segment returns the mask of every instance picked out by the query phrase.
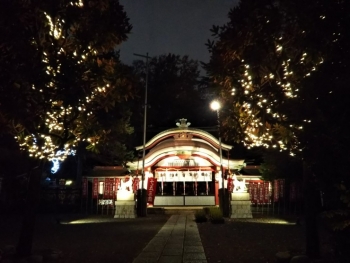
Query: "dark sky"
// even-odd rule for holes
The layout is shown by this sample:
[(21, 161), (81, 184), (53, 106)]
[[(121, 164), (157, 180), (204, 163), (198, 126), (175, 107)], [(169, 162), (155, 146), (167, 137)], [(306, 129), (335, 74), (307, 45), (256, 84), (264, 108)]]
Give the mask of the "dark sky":
[(157, 56), (162, 54), (173, 53), (179, 55), (189, 55), (190, 58), (205, 62), (209, 62), (209, 54), (205, 45), (207, 39), (211, 39), (211, 35), (210, 30), (213, 25), (223, 25), (228, 21), (227, 16), (229, 10), (237, 4), (238, 0), (119, 0), (124, 7), (133, 26), (132, 32), (129, 36), (129, 40), (121, 45), (121, 59), (124, 63), (131, 64), (132, 61), (141, 58), (133, 56), (133, 53), (144, 54), (148, 52), (150, 56)]

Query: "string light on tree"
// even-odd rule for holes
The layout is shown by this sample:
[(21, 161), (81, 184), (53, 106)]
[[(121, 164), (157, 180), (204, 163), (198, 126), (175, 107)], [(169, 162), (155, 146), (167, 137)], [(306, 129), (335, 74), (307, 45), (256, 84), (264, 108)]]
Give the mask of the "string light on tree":
[[(54, 101), (50, 100), (46, 102), (48, 110), (44, 114), (45, 126), (38, 126), (35, 134), (23, 134), (15, 137), (19, 144), (22, 150), (27, 150), (30, 156), (39, 159), (46, 159), (50, 161), (54, 161), (56, 169), (58, 163), (66, 159), (68, 155), (71, 155), (79, 141), (88, 141), (92, 147), (99, 143), (100, 136), (86, 137), (80, 132), (71, 128), (67, 123), (80, 122), (77, 118), (78, 112), (84, 113), (87, 117), (87, 121), (94, 118), (91, 109), (96, 100), (100, 98), (100, 96), (105, 97), (110, 89), (110, 83), (106, 80), (102, 80), (92, 91), (84, 95), (84, 99), (80, 99), (78, 104), (73, 105), (63, 99)], [(90, 45), (85, 49), (72, 48), (68, 45), (64, 45), (66, 41), (64, 33), (65, 20), (61, 17), (59, 13), (53, 17), (47, 12), (41, 12), (47, 21), (48, 31), (48, 38), (53, 42), (51, 46), (43, 46), (33, 38), (32, 44), (38, 50), (42, 50), (42, 62), (45, 67), (45, 71), (49, 79), (44, 87), (33, 84), (31, 89), (40, 93), (55, 93), (59, 94), (62, 83), (59, 83), (60, 78), (64, 77), (62, 70), (62, 61), (66, 62), (67, 57), (75, 64), (80, 64), (87, 60), (94, 61), (100, 63), (98, 56), (99, 52)], [(80, 8), (84, 7), (82, 0), (70, 2), (68, 5)], [(82, 67), (84, 77), (89, 71)], [(60, 145), (62, 141), (66, 141), (64, 145)]]
[[(317, 70), (317, 66), (324, 62), (321, 57), (318, 62), (311, 63), (306, 52), (301, 52), (300, 58), (290, 59), (292, 58), (281, 59), (280, 69), (277, 73), (271, 71), (267, 68), (263, 68), (264, 72), (263, 82), (255, 82), (257, 72), (247, 63), (245, 59), (241, 59), (241, 66), (242, 70), (241, 79), (238, 79), (238, 86), (231, 89), (231, 95), (237, 98), (236, 104), (240, 109), (240, 124), (245, 134), (243, 142), (248, 148), (262, 146), (268, 148), (268, 147), (279, 148), (281, 151), (290, 149), (293, 156), (295, 151), (299, 151), (298, 147), (299, 143), (296, 134), (297, 130), (303, 130), (302, 126), (286, 128), (281, 125), (277, 125), (277, 121), (281, 123), (287, 122), (287, 117), (282, 112), (279, 107), (281, 100), (292, 100), (298, 97), (299, 88), (297, 84), (294, 80), (293, 67), (303, 71), (306, 78), (313, 72)], [(283, 37), (276, 38), (275, 52), (276, 57), (285, 57), (284, 50)], [(267, 87), (277, 91), (282, 91), (281, 96), (277, 97), (276, 92), (271, 92), (267, 98), (265, 93), (261, 91)], [(279, 135), (277, 135), (277, 130), (289, 138), (288, 147), (284, 141), (279, 139)], [(262, 120), (269, 120), (267, 123)], [(275, 118), (276, 124), (273, 123)]]

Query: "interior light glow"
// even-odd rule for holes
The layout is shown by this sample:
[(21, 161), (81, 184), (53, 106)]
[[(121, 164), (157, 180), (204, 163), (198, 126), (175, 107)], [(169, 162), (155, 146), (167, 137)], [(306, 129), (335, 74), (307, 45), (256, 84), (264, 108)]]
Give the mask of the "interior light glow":
[(65, 183), (65, 185), (70, 186), (68, 185), (72, 185), (73, 181), (71, 180), (67, 180)]

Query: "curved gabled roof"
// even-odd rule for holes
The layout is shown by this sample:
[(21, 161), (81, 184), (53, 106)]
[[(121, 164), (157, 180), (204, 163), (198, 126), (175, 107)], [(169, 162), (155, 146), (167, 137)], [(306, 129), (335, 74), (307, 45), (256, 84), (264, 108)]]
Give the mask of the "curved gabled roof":
[[(208, 163), (214, 166), (220, 166), (220, 159), (219, 152), (220, 146), (223, 151), (227, 151), (233, 148), (231, 145), (220, 143), (220, 141), (208, 132), (194, 128), (189, 128), (189, 123), (186, 123), (186, 119), (180, 119), (181, 123), (177, 123), (178, 128), (169, 129), (159, 133), (145, 144), (145, 150), (148, 150), (144, 160), (144, 167), (158, 166), (162, 162), (163, 164), (165, 160), (171, 162), (178, 159), (180, 155), (186, 155), (197, 160), (202, 160), (202, 163)], [(222, 162), (223, 167), (231, 169), (238, 169), (242, 168), (244, 164), (244, 160), (233, 160), (223, 159)], [(129, 167), (133, 170), (140, 169), (143, 164), (142, 159), (128, 164)], [(142, 150), (144, 146), (137, 146), (136, 150)]]
[[(191, 158), (195, 158), (198, 157), (202, 159), (206, 160), (210, 163), (215, 166), (220, 166), (220, 158), (217, 152), (214, 151), (208, 147), (197, 147), (191, 144), (175, 146), (171, 144), (165, 144), (160, 147), (153, 148), (145, 157), (145, 164), (144, 162), (145, 167), (150, 167), (156, 165), (162, 160), (177, 157), (178, 152), (191, 152)], [(236, 169), (240, 170), (244, 165), (244, 160), (229, 160), (225, 158), (222, 160), (222, 164), (225, 169), (229, 168), (232, 169)], [(138, 160), (139, 161), (127, 164), (131, 170), (141, 169), (142, 165), (142, 160)]]
[[(180, 127), (178, 128), (174, 128), (166, 130), (160, 133), (155, 136), (145, 144), (145, 149), (147, 150), (154, 147), (156, 145), (162, 141), (175, 136), (179, 134), (187, 134), (192, 136), (192, 137), (201, 139), (212, 145), (216, 148), (219, 148), (220, 143), (219, 140), (209, 133), (205, 131), (199, 129), (193, 128), (188, 128)], [(221, 143), (222, 150), (228, 150), (232, 149), (232, 146), (227, 144)], [(143, 145), (136, 147), (136, 150), (141, 150), (143, 149)]]

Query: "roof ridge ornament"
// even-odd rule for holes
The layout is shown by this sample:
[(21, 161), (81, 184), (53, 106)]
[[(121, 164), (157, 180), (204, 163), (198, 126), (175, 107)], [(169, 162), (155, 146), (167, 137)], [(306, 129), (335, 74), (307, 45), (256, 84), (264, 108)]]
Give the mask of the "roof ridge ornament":
[(192, 124), (189, 122), (185, 122), (188, 120), (184, 118), (183, 118), (178, 120), (181, 122), (177, 122), (176, 125), (181, 129), (187, 128)]

